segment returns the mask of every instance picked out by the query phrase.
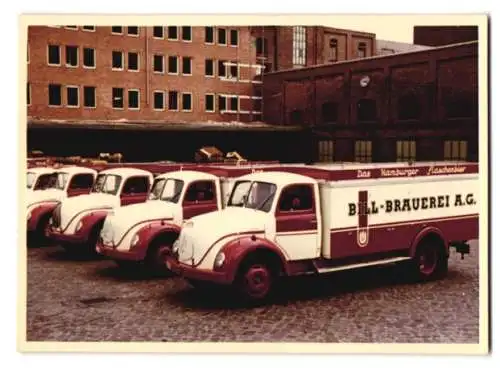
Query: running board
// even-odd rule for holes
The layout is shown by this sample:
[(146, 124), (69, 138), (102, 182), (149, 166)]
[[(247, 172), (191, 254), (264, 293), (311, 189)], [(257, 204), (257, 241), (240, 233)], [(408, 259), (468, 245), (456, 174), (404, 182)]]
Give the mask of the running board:
[(362, 263), (338, 266), (334, 267), (318, 268), (317, 271), (319, 273), (324, 273), (345, 270), (354, 269), (378, 265), (388, 264), (403, 261), (412, 259), (409, 257), (395, 257), (391, 258)]

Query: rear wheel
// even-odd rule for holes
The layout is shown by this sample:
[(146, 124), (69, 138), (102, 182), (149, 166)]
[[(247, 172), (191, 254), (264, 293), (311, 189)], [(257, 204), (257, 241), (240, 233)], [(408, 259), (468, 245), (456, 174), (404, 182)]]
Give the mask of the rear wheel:
[(417, 247), (417, 249), (411, 263), (411, 270), (414, 280), (424, 282), (434, 280), (444, 277), (447, 273), (448, 269), (448, 257), (443, 243), (439, 238), (428, 236), (421, 241)]

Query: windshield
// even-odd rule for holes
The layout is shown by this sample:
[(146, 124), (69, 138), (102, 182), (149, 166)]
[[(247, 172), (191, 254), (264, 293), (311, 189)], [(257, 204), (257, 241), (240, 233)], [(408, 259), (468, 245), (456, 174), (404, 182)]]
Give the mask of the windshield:
[(55, 188), (59, 189), (60, 190), (64, 190), (66, 186), (69, 176), (69, 174), (64, 172), (59, 172), (57, 173), (56, 174), (56, 183)]
[(169, 178), (165, 182), (162, 194), (161, 196), (161, 200), (176, 203), (178, 202), (182, 191), (184, 186), (184, 182), (181, 180)]
[(57, 176), (54, 172), (50, 174), (43, 174), (39, 176), (36, 182), (34, 189), (37, 190), (42, 190), (54, 188), (56, 187), (57, 180)]
[(113, 195), (117, 194), (120, 187), (122, 181), (122, 177), (118, 175), (104, 174), (99, 174), (93, 187), (91, 192), (98, 193), (104, 193)]
[(32, 188), (36, 179), (36, 173), (32, 172), (27, 172), (27, 188)]
[(227, 206), (237, 206), (260, 210), (267, 212), (270, 210), (276, 191), (276, 185), (264, 182), (260, 182), (240, 181), (235, 184)]
[(161, 196), (166, 180), (165, 178), (161, 178), (159, 179), (155, 179), (155, 181), (152, 187), (151, 191), (149, 195), (149, 200), (159, 200)]

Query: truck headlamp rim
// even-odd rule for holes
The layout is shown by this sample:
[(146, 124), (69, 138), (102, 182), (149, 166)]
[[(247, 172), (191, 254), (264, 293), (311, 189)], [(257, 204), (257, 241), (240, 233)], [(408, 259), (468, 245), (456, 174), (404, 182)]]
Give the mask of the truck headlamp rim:
[(172, 252), (174, 255), (178, 254), (180, 246), (180, 244), (179, 240), (176, 240), (173, 245), (172, 248)]
[(225, 260), (225, 256), (224, 252), (220, 251), (216, 256), (214, 262), (214, 268), (221, 268), (224, 264)]

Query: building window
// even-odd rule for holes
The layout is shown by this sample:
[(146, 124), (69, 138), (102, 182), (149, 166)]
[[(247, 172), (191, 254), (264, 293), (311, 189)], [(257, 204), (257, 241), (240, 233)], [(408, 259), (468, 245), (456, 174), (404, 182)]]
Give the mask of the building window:
[(229, 108), (228, 110), (232, 112), (237, 112), (238, 110), (238, 97), (236, 96), (231, 96), (229, 100)]
[(397, 141), (397, 149), (396, 158), (398, 162), (412, 162), (416, 161), (416, 142), (414, 141)]
[(169, 101), (168, 108), (169, 110), (176, 111), (178, 110), (178, 92), (176, 91), (169, 91), (168, 94)]
[(163, 39), (164, 37), (164, 30), (163, 26), (154, 26), (153, 29), (153, 37)]
[(176, 26), (170, 26), (168, 27), (167, 28), (167, 38), (170, 40), (178, 40), (178, 27)]
[(61, 89), (61, 85), (59, 84), (49, 84), (48, 88), (49, 102), (49, 106), (61, 106), (62, 102)]
[(79, 28), (75, 25), (67, 25), (63, 27), (67, 29), (77, 30)]
[(164, 110), (164, 100), (165, 102), (164, 92), (162, 91), (155, 91), (153, 94), (154, 110)]
[(113, 51), (112, 54), (112, 69), (121, 70), (123, 70), (123, 52), (119, 51)]
[(267, 57), (268, 55), (268, 47), (267, 40), (266, 38), (258, 37), (256, 40), (256, 52), (257, 56), (262, 56)]
[(357, 162), (368, 163), (372, 161), (372, 142), (370, 141), (356, 141), (355, 144), (355, 151), (354, 156), (355, 162)]
[(78, 65), (78, 47), (74, 46), (66, 46), (66, 66), (69, 67), (77, 67)]
[(467, 160), (467, 147), (468, 141), (461, 141), (458, 140), (454, 141), (444, 141), (444, 160), (456, 161), (457, 160), (463, 161)]
[(214, 75), (214, 60), (208, 59), (206, 59), (205, 62), (205, 76), (213, 77)]
[(295, 125), (300, 125), (302, 124), (304, 119), (303, 116), (303, 112), (300, 110), (296, 109), (296, 110), (291, 111), (289, 115), (289, 120), (290, 124)]
[(218, 76), (221, 77), (226, 77), (226, 64), (225, 66), (226, 61), (222, 60), (219, 60), (218, 63)]
[(447, 118), (478, 118), (478, 107), (477, 100), (472, 93), (456, 93), (452, 96), (448, 96), (445, 100), (445, 104), (446, 114)]
[(27, 83), (27, 105), (31, 105), (31, 88), (30, 83)]
[(338, 43), (337, 39), (333, 38), (332, 37), (329, 41), (329, 54), (328, 61), (331, 62), (337, 62), (338, 60)]
[(321, 110), (322, 118), (322, 123), (325, 124), (333, 123), (337, 122), (338, 118), (338, 104), (334, 102), (327, 102), (322, 104)]
[(131, 71), (138, 71), (139, 69), (139, 54), (135, 52), (129, 52), (128, 55), (128, 70)]
[(417, 95), (412, 93), (402, 96), (398, 100), (398, 120), (416, 120), (420, 118), (421, 114), (421, 108), (420, 101)]
[(127, 34), (133, 36), (138, 36), (139, 34), (139, 27), (137, 26), (128, 26), (127, 29)]
[(227, 44), (226, 35), (226, 29), (222, 28), (218, 28), (217, 30), (218, 40), (218, 44), (221, 45), (225, 45)]
[(189, 26), (183, 26), (181, 32), (182, 30), (182, 36), (181, 36), (183, 41), (192, 41), (192, 28)]
[(78, 87), (74, 86), (68, 86), (66, 87), (67, 95), (67, 106), (70, 107), (78, 107), (79, 105), (79, 91)]
[(362, 42), (360, 42), (359, 44), (358, 42), (357, 54), (358, 58), (363, 58), (367, 56), (367, 48), (366, 43)]
[(183, 57), (182, 60), (182, 74), (185, 75), (190, 75), (192, 74), (191, 69), (191, 64), (192, 58), (190, 57)]
[(87, 26), (83, 26), (82, 29), (85, 31), (91, 31), (91, 32), (95, 31), (95, 26), (85, 25)]
[(218, 97), (218, 105), (219, 111), (225, 111), (226, 109), (226, 96), (220, 95)]
[(86, 68), (95, 68), (95, 49), (93, 48), (84, 48), (83, 51), (83, 66)]
[(164, 56), (162, 55), (154, 55), (153, 62), (153, 68), (154, 72), (159, 73), (164, 73)]
[(140, 91), (136, 89), (132, 89), (128, 90), (128, 108), (131, 110), (139, 110), (140, 106)]
[(186, 112), (191, 111), (192, 111), (192, 94), (190, 93), (182, 93), (182, 111)]
[(121, 26), (112, 26), (111, 29), (112, 34), (123, 34), (123, 27)]
[(84, 93), (84, 107), (91, 108), (95, 108), (96, 106), (96, 88), (92, 86), (85, 86), (83, 87)]
[(294, 66), (304, 66), (306, 63), (306, 28), (303, 26), (293, 26), (293, 55), (292, 57)]
[(122, 88), (112, 88), (112, 107), (115, 109), (123, 109), (124, 105), (123, 96), (124, 98), (124, 89)]
[(205, 27), (205, 43), (209, 44), (213, 44), (214, 42), (214, 27)]
[(55, 65), (59, 66), (61, 64), (60, 55), (60, 46), (58, 45), (48, 45), (48, 64), (51, 65)]
[(375, 122), (377, 119), (377, 112), (376, 101), (373, 99), (359, 99), (357, 106), (357, 116), (358, 122)]
[(230, 45), (233, 46), (238, 46), (238, 30), (236, 30), (232, 29), (231, 31), (230, 29)]
[(231, 63), (229, 66), (229, 74), (228, 78), (236, 79), (239, 77), (237, 61), (231, 61)]
[(206, 94), (205, 97), (205, 111), (208, 112), (214, 112), (215, 110), (215, 95), (213, 94)]
[(330, 140), (323, 140), (318, 142), (318, 158), (320, 162), (333, 162), (334, 160), (334, 141)]
[(176, 56), (169, 56), (168, 61), (168, 73), (171, 74), (178, 74), (178, 57)]

